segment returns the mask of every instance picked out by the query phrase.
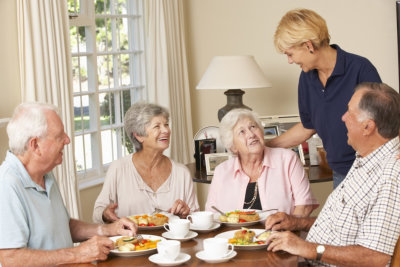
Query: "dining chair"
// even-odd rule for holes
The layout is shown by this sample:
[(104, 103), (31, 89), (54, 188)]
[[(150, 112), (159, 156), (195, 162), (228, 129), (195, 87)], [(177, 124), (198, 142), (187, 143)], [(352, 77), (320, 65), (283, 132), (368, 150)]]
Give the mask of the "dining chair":
[(394, 250), (394, 255), (393, 253), (391, 264), (390, 266), (393, 267), (400, 266), (400, 236), (397, 242)]

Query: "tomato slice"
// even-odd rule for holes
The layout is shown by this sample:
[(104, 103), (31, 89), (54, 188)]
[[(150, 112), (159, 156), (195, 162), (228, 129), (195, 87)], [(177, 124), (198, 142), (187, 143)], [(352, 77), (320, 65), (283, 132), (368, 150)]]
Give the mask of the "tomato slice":
[(243, 223), (247, 221), (243, 219), (239, 219), (239, 223)]
[(139, 226), (148, 226), (146, 224), (142, 223), (143, 224), (139, 224)]
[(149, 223), (148, 226), (155, 226), (155, 224), (153, 223)]

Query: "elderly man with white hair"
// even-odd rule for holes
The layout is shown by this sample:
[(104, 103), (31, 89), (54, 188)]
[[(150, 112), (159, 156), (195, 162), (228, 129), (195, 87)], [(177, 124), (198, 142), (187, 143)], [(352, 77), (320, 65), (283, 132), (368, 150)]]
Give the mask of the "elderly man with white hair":
[[(133, 236), (137, 229), (136, 225), (127, 218), (123, 218), (112, 224), (104, 225), (88, 224), (70, 217), (65, 207), (57, 184), (51, 171), (56, 165), (61, 164), (63, 157), (63, 148), (70, 143), (70, 139), (64, 131), (64, 127), (55, 107), (47, 104), (33, 103), (25, 103), (17, 107), (12, 118), (7, 127), (10, 148), (4, 161), (0, 167), (0, 263), (4, 266), (53, 266), (58, 264), (88, 262), (96, 260), (105, 260), (110, 250), (114, 248), (113, 242), (105, 236), (118, 235), (126, 235)], [(78, 246), (74, 247), (72, 242), (83, 242)]]
[[(274, 251), (282, 250), (312, 260), (312, 266), (389, 266), (400, 232), (400, 161), (397, 156), (400, 148), (399, 138), (400, 120), (400, 94), (384, 83), (361, 83), (355, 88), (355, 92), (348, 104), (348, 109), (342, 117), (347, 129), (348, 144), (352, 146), (357, 152), (356, 159), (345, 179), (329, 196), (322, 210), (317, 218), (300, 218), (282, 213), (272, 215), (266, 219), (266, 228), (279, 231), (272, 234), (267, 242), (270, 242), (268, 249)], [(309, 231), (306, 242), (289, 231), (284, 232), (280, 230), (300, 230)]]

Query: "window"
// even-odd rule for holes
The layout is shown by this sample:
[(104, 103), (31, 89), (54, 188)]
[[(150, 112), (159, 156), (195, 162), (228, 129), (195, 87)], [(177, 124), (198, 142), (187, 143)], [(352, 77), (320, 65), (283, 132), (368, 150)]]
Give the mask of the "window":
[(104, 177), (108, 165), (114, 160), (133, 152), (133, 147), (123, 129), (123, 118), (126, 111), (133, 103), (146, 99), (144, 39), (143, 0), (68, 0), (68, 7), (70, 15), (70, 39), (72, 62), (74, 117), (75, 130), (74, 134), (76, 167), (80, 184), (89, 184), (98, 178)]

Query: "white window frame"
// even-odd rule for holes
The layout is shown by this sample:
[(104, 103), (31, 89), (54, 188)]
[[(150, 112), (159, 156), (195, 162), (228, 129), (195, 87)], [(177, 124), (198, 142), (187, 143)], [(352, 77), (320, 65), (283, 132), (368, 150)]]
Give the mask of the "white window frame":
[[(89, 104), (90, 122), (90, 130), (84, 129), (74, 132), (73, 137), (90, 134), (92, 163), (92, 168), (87, 170), (77, 171), (79, 190), (102, 183), (104, 180), (105, 174), (110, 164), (103, 164), (102, 153), (102, 142), (106, 141), (101, 139), (101, 132), (108, 129), (123, 129), (123, 121), (121, 121), (120, 111), (119, 94), (125, 90), (130, 89), (132, 103), (138, 101), (147, 99), (147, 94), (145, 66), (145, 48), (144, 25), (144, 5), (143, 0), (126, 0), (131, 2), (131, 9), (134, 4), (139, 15), (114, 15), (108, 14), (95, 15), (94, 6), (94, 0), (75, 0), (80, 2), (80, 14), (70, 14), (70, 27), (74, 26), (87, 27), (86, 34), (86, 41), (87, 45), (86, 52), (71, 53), (72, 57), (86, 56), (88, 60), (87, 66), (88, 78), (88, 92), (83, 92), (73, 93), (74, 97), (86, 95), (92, 99)], [(130, 78), (135, 77), (134, 83), (127, 86), (117, 86), (118, 75), (117, 71), (113, 71), (114, 81), (114, 87), (105, 90), (98, 87), (97, 57), (104, 55), (113, 55), (120, 54), (116, 50), (105, 52), (97, 51), (96, 41), (96, 29), (95, 18), (117, 18), (134, 18), (139, 22), (132, 25), (135, 26), (134, 33), (130, 32), (128, 38), (130, 42), (135, 41), (136, 46), (134, 50), (124, 51), (121, 54), (129, 53), (137, 58), (134, 62), (135, 67), (130, 67)], [(115, 107), (115, 123), (111, 125), (101, 126), (100, 119), (100, 110), (99, 95), (103, 93), (115, 93), (114, 100), (118, 103), (112, 106)], [(125, 155), (125, 151), (122, 151), (121, 138), (124, 134), (117, 130), (117, 143), (116, 147), (117, 153), (114, 160)], [(116, 61), (116, 57), (113, 57), (113, 66), (117, 66)], [(115, 31), (112, 31), (113, 38), (115, 38)], [(115, 41), (111, 43), (115, 46)], [(92, 118), (94, 113), (96, 118)], [(110, 0), (112, 2), (118, 0)]]

